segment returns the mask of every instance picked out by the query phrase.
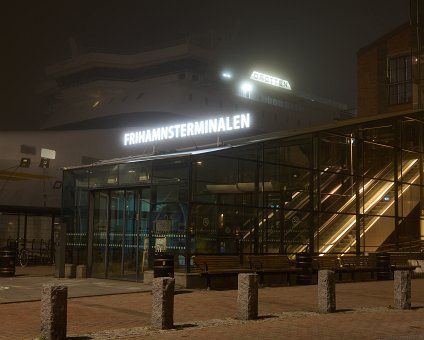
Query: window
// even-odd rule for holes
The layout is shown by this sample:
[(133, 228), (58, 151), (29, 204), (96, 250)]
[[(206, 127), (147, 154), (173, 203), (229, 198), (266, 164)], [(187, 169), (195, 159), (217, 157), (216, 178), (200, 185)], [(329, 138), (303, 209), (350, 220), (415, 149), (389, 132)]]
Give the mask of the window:
[(412, 102), (412, 88), (411, 65), (411, 59), (410, 55), (404, 55), (402, 56), (393, 57), (388, 59), (388, 69), (389, 87), (388, 91), (389, 99), (389, 104), (392, 105), (408, 103)]

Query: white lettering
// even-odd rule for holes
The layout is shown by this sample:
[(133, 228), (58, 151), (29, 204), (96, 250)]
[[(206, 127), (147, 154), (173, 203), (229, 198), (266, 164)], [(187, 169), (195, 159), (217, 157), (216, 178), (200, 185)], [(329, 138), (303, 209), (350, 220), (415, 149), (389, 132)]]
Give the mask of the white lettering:
[(174, 127), (176, 132), (175, 133), (175, 138), (180, 138), (180, 125), (175, 125)]
[(195, 122), (194, 125), (194, 135), (203, 134), (204, 134), (205, 130), (205, 122), (203, 121), (199, 121), (201, 122)]
[(124, 144), (125, 146), (128, 145), (129, 139), (129, 133), (125, 133), (124, 136)]
[(168, 139), (168, 131), (169, 127), (163, 127), (159, 128), (161, 129), (161, 135), (160, 139), (163, 140)]
[(286, 80), (280, 79), (280, 78), (265, 74), (255, 71), (253, 71), (250, 78), (256, 81), (268, 84), (274, 86), (283, 88), (288, 90), (292, 90), (291, 89), (290, 83)]
[(169, 130), (168, 139), (173, 139), (175, 137), (174, 126), (170, 126), (168, 132)]
[(218, 132), (225, 131), (226, 131), (225, 128), (225, 122), (224, 118), (219, 118), (218, 128)]
[(209, 129), (208, 130), (209, 133), (214, 132), (216, 133), (218, 128), (217, 125), (217, 121), (219, 120), (215, 119), (209, 119), (208, 124)]
[(233, 116), (233, 128), (236, 129), (240, 129), (240, 115), (237, 115)]
[(233, 130), (233, 128), (230, 124), (230, 117), (227, 117), (225, 118), (226, 122), (225, 130), (228, 131)]
[(181, 137), (186, 137), (187, 135), (187, 125), (185, 124), (181, 124)]
[(159, 128), (155, 129), (153, 129), (152, 132), (152, 141), (156, 141), (160, 140), (161, 134), (161, 129)]
[(242, 114), (241, 117), (241, 124), (240, 128), (242, 129), (251, 127), (250, 126), (250, 114)]
[[(176, 138), (181, 138), (200, 135), (250, 128), (251, 124), (249, 113), (228, 116), (185, 123), (132, 132), (124, 132), (123, 141), (124, 146), (166, 140)], [(260, 75), (255, 75), (255, 77), (260, 77)]]
[(145, 137), (145, 142), (150, 142), (152, 141), (151, 132), (150, 130), (146, 130)]
[(187, 123), (187, 137), (195, 135), (194, 134), (194, 124), (192, 123)]

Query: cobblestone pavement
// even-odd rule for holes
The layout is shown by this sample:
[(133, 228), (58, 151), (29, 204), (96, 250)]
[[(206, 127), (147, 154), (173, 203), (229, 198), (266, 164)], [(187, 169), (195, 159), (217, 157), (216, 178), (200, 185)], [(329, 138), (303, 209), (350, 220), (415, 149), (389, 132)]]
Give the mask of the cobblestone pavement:
[[(176, 327), (172, 330), (159, 331), (149, 328), (151, 312), (151, 292), (144, 292), (90, 297), (70, 298), (68, 302), (68, 335), (70, 339), (141, 339), (148, 338), (173, 339), (177, 338), (200, 339), (277, 339), (281, 338), (302, 339), (424, 339), (424, 279), (414, 279), (412, 283), (412, 310), (402, 311), (393, 309), (393, 281), (381, 281), (338, 284), (336, 289), (337, 295), (337, 312), (332, 314), (317, 314), (317, 286), (267, 287), (259, 290), (259, 319), (252, 321), (235, 320), (237, 290), (214, 291), (198, 290), (178, 290), (175, 296), (174, 322)], [(40, 311), (40, 301), (0, 304), (0, 339), (35, 339), (39, 335)]]

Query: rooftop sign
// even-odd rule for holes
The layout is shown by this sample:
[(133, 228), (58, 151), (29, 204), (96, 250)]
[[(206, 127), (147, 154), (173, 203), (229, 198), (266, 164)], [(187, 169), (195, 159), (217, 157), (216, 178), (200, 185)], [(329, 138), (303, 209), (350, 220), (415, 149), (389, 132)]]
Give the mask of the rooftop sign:
[(288, 81), (272, 76), (268, 75), (255, 71), (253, 71), (250, 77), (250, 79), (270, 85), (282, 88), (289, 90), (291, 90), (291, 87)]
[(124, 146), (147, 143), (168, 140), (190, 137), (200, 135), (217, 134), (221, 132), (225, 132), (234, 130), (238, 130), (250, 128), (251, 122), (249, 113), (244, 113), (231, 116), (222, 117), (189, 122), (185, 123), (166, 126), (156, 128), (124, 133), (123, 140)]

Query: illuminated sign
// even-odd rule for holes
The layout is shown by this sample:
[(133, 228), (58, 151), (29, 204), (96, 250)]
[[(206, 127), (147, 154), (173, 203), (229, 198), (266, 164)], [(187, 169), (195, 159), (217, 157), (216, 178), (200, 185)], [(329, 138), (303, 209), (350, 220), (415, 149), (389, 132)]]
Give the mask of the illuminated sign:
[(268, 75), (255, 71), (253, 71), (251, 75), (250, 79), (270, 85), (282, 88), (289, 90), (291, 90), (291, 87), (288, 81), (272, 76)]
[(208, 119), (161, 127), (131, 132), (124, 133), (123, 142), (125, 146), (167, 140), (178, 139), (182, 138), (230, 131), (250, 128), (251, 123), (249, 113), (230, 116)]

